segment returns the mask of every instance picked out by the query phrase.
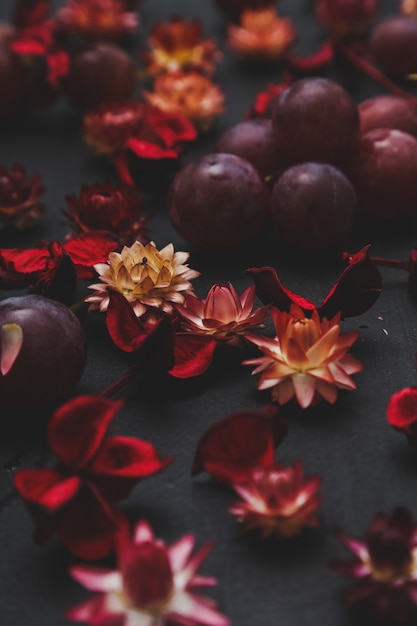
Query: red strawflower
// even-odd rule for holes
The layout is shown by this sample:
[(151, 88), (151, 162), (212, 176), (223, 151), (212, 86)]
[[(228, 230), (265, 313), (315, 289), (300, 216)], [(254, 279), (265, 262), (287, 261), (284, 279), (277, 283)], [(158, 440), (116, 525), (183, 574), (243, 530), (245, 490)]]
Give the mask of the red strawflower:
[(417, 606), (417, 525), (407, 510), (398, 506), (391, 515), (376, 513), (363, 541), (353, 538), (341, 531), (337, 533), (341, 542), (354, 556), (354, 560), (346, 561), (335, 559), (331, 564), (332, 569), (355, 580), (353, 585), (343, 597), (346, 604), (362, 603), (367, 604), (371, 612), (377, 619), (384, 620), (390, 618), (394, 621), (400, 623), (407, 621), (409, 615), (416, 612)]
[(369, 27), (376, 17), (377, 7), (376, 0), (316, 0), (316, 14), (323, 27), (330, 31), (333, 36), (337, 38), (341, 38), (360, 35)]
[(113, 570), (80, 566), (72, 567), (70, 571), (73, 578), (88, 589), (99, 593), (83, 604), (69, 611), (67, 617), (74, 621), (85, 622), (91, 626), (169, 626), (228, 626), (230, 622), (226, 617), (217, 611), (216, 602), (196, 593), (196, 588), (216, 586), (218, 580), (197, 574), (198, 570), (209, 554), (211, 546), (208, 542), (196, 554), (192, 555), (195, 541), (194, 535), (186, 535), (176, 543), (168, 547), (162, 540), (155, 538), (151, 528), (145, 520), (136, 525), (133, 540), (129, 538), (127, 531), (121, 531), (117, 546), (118, 568)]
[(255, 301), (255, 286), (246, 289), (240, 297), (230, 282), (229, 286), (216, 284), (212, 286), (205, 299), (200, 300), (192, 294), (186, 296), (184, 305), (176, 304), (176, 310), (181, 316), (181, 323), (184, 329), (195, 334), (206, 336), (218, 341), (237, 346), (242, 346), (246, 334), (257, 330), (263, 327), (263, 322), (268, 318), (269, 308), (265, 307), (253, 310)]
[(417, 387), (410, 387), (401, 390), (392, 395), (387, 408), (387, 418), (388, 422), (392, 427), (406, 435), (409, 442), (413, 446), (417, 445)]
[(213, 39), (205, 39), (200, 19), (189, 21), (173, 16), (169, 21), (164, 22), (160, 21), (154, 25), (148, 40), (150, 50), (142, 55), (148, 73), (160, 73), (196, 70), (211, 74), (215, 72), (215, 64), (222, 59), (222, 55)]
[(39, 216), (43, 214), (44, 210), (44, 205), (42, 202), (42, 197), (44, 193), (44, 188), (42, 184), (42, 177), (36, 173), (30, 180), (25, 168), (22, 164), (18, 163), (8, 170), (4, 167), (0, 165), (0, 229), (9, 226), (13, 226), (20, 230), (26, 229), (32, 227)]
[(255, 468), (268, 468), (274, 464), (275, 449), (286, 436), (287, 425), (275, 406), (267, 406), (261, 411), (249, 410), (233, 413), (218, 421), (208, 428), (200, 440), (194, 458), (192, 472), (193, 476), (205, 471), (211, 475), (215, 480), (233, 485), (245, 483), (250, 479)]
[(316, 513), (323, 497), (317, 493), (321, 485), (322, 479), (316, 476), (304, 478), (302, 463), (296, 462), (293, 466), (287, 467), (277, 464), (267, 467), (255, 468), (245, 484), (235, 484), (233, 487), (242, 500), (234, 504), (230, 512), (238, 517), (238, 522), (244, 522), (248, 528), (259, 528), (264, 538), (276, 534), (281, 537), (290, 538), (300, 534), (304, 527), (316, 527), (319, 523)]
[(142, 212), (144, 203), (137, 188), (116, 186), (109, 182), (88, 186), (82, 185), (78, 197), (74, 194), (66, 195), (66, 201), (69, 212), (63, 212), (70, 221), (75, 231), (86, 232), (97, 230), (102, 231), (108, 231), (114, 234), (123, 245), (130, 245), (136, 240), (146, 243), (149, 239), (148, 218), (142, 217)]
[(123, 514), (114, 507), (113, 503), (128, 496), (131, 490), (140, 479), (162, 470), (171, 462), (172, 458), (161, 460), (151, 444), (135, 438), (118, 436), (107, 438), (107, 433), (113, 419), (124, 403), (97, 396), (80, 396), (68, 402), (56, 411), (49, 422), (47, 434), (50, 447), (59, 459), (54, 468), (28, 469), (18, 471), (15, 476), (15, 486), (24, 501), (35, 524), (35, 542), (43, 544), (57, 531), (62, 542), (69, 550), (80, 558), (97, 559), (107, 555), (114, 548), (115, 534), (119, 526), (127, 522)]
[(122, 103), (104, 104), (96, 110), (86, 114), (84, 118), (84, 134), (86, 142), (92, 146), (98, 154), (106, 155), (114, 160), (121, 180), (129, 185), (133, 185), (128, 162), (128, 153), (132, 152), (138, 157), (145, 159), (157, 160), (162, 159), (177, 159), (182, 149), (182, 143), (195, 140), (197, 135), (194, 126), (183, 115), (165, 113), (143, 102), (127, 101)]
[(77, 35), (85, 35), (90, 38), (99, 40), (108, 39), (112, 40), (117, 39), (127, 34), (135, 32), (139, 24), (137, 13), (128, 10), (128, 6), (126, 0), (67, 0), (66, 5), (59, 10), (56, 17), (58, 27), (70, 33)]
[(320, 317), (325, 317), (329, 319), (339, 313), (342, 318), (360, 315), (369, 309), (377, 300), (381, 292), (382, 281), (378, 269), (369, 255), (370, 246), (368, 245), (355, 254), (344, 253), (343, 258), (349, 264), (319, 306), (307, 299), (287, 289), (281, 282), (274, 268), (269, 267), (259, 268), (252, 268), (246, 271), (251, 274), (255, 282), (257, 295), (264, 304), (272, 304), (282, 311), (288, 311), (293, 303), (297, 304), (306, 312), (311, 312), (316, 309)]

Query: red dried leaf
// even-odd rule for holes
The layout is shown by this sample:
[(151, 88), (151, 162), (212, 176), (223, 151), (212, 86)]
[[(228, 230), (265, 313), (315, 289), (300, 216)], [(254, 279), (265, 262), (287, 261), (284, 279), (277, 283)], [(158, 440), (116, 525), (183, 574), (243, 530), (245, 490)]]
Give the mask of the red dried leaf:
[(50, 447), (69, 470), (80, 471), (92, 462), (102, 446), (111, 422), (117, 412), (121, 409), (123, 402), (110, 400), (100, 396), (81, 396), (73, 399), (58, 409), (51, 418), (48, 427), (48, 438)]
[[(376, 301), (381, 293), (382, 283), (380, 274), (376, 266), (369, 257), (369, 244), (353, 256), (344, 252), (344, 260), (348, 260), (349, 264), (320, 305), (316, 308), (320, 317), (330, 319), (340, 312), (342, 318), (360, 315), (369, 309)], [(289, 311), (291, 304), (296, 303), (306, 311), (312, 311), (317, 307), (314, 303), (284, 287), (279, 278), (275, 269), (270, 267), (248, 269), (247, 272), (252, 275), (256, 286), (257, 295), (264, 304), (271, 304), (275, 306), (281, 311)]]
[(215, 349), (218, 343), (207, 337), (195, 335), (188, 333), (175, 333), (174, 354), (175, 365), (168, 373), (175, 378), (185, 379), (203, 374), (211, 365), (213, 358)]
[(270, 467), (274, 462), (275, 448), (285, 437), (287, 429), (286, 424), (275, 407), (269, 406), (262, 411), (245, 411), (234, 413), (222, 419), (211, 426), (202, 437), (198, 445), (193, 464), (192, 475), (205, 471), (217, 480), (231, 484), (241, 484), (249, 479), (255, 467)]

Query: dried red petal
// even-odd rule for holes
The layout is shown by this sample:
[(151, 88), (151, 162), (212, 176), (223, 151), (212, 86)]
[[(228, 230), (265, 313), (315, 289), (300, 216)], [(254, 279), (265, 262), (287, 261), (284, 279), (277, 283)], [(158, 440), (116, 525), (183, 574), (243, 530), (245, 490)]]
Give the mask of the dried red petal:
[(210, 367), (214, 356), (214, 352), (218, 344), (217, 341), (212, 340), (208, 337), (201, 336), (188, 333), (176, 333), (174, 339), (174, 366), (168, 373), (175, 378), (184, 379), (201, 375)]
[(152, 475), (163, 470), (173, 461), (173, 456), (162, 460), (151, 443), (130, 437), (117, 436), (105, 441), (98, 455), (88, 470), (94, 477), (94, 482), (103, 496), (110, 501), (114, 501), (126, 498), (139, 479)]
[(333, 61), (335, 54), (333, 44), (329, 41), (324, 41), (317, 52), (307, 57), (300, 57), (287, 52), (285, 57), (286, 61), (290, 68), (296, 72), (305, 75), (315, 75), (325, 69)]
[(178, 158), (180, 151), (179, 149), (170, 149), (164, 148), (152, 143), (138, 139), (133, 138), (128, 141), (127, 146), (133, 153), (140, 158), (151, 159), (174, 159)]
[(120, 401), (114, 401), (98, 396), (79, 396), (68, 402), (57, 410), (53, 415), (48, 426), (48, 438), (50, 447), (68, 469), (77, 472), (86, 468), (93, 460), (102, 446), (111, 422), (124, 403)]
[(105, 263), (108, 259), (110, 252), (116, 251), (119, 247), (119, 243), (113, 235), (96, 231), (94, 232), (82, 233), (76, 237), (72, 238), (63, 244), (66, 251), (70, 257), (76, 268), (78, 278), (83, 279), (89, 279), (94, 277), (95, 273), (93, 269), (94, 265), (101, 263)]
[(244, 411), (231, 414), (212, 425), (201, 438), (195, 454), (192, 471), (192, 476), (205, 471), (217, 480), (231, 484), (242, 484), (249, 478), (256, 467), (269, 467), (274, 463), (275, 449), (284, 438), (287, 430), (286, 424), (276, 408), (268, 405), (263, 411)]
[(16, 473), (14, 483), (16, 489), (28, 505), (36, 505), (47, 509), (48, 513), (54, 513), (65, 505), (74, 498), (80, 487), (80, 478), (73, 476), (67, 478), (57, 471), (49, 468), (33, 469), (21, 470)]
[[(376, 266), (369, 257), (369, 244), (354, 255), (344, 254), (344, 260), (348, 260), (349, 264), (317, 309), (320, 317), (330, 319), (340, 312), (342, 318), (360, 315), (369, 309), (376, 301), (381, 293), (382, 283), (380, 274)], [(296, 303), (306, 311), (312, 311), (317, 307), (314, 303), (284, 287), (279, 278), (275, 269), (270, 267), (248, 269), (247, 272), (253, 276), (258, 296), (264, 304), (271, 304), (275, 306), (281, 311), (289, 311), (291, 304)]]
[(409, 443), (415, 447), (417, 444), (417, 387), (413, 387), (403, 389), (393, 395), (391, 398), (387, 408), (387, 418), (388, 422), (392, 427), (406, 435)]
[(59, 537), (64, 546), (77, 557), (88, 560), (95, 560), (105, 557), (114, 550), (117, 535), (121, 528), (129, 523), (123, 514), (103, 499), (95, 488), (89, 487), (81, 491), (66, 510), (59, 527)]

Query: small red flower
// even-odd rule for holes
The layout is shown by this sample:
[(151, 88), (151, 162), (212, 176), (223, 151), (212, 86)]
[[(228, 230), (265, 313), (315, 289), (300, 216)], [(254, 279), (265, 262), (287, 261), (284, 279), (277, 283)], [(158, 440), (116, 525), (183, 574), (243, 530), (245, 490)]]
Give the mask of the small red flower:
[(211, 546), (208, 542), (196, 554), (192, 555), (195, 539), (193, 535), (186, 535), (176, 543), (168, 547), (162, 540), (155, 538), (151, 528), (145, 520), (136, 525), (133, 540), (129, 538), (127, 531), (121, 531), (117, 545), (118, 569), (112, 570), (82, 566), (72, 567), (70, 571), (72, 577), (89, 590), (99, 592), (83, 604), (70, 610), (67, 615), (70, 620), (87, 623), (91, 626), (128, 626), (169, 626), (228, 626), (230, 622), (225, 616), (218, 612), (214, 601), (196, 593), (196, 588), (216, 586), (218, 580), (197, 574), (198, 570), (209, 554)]
[(317, 16), (322, 25), (336, 38), (342, 38), (356, 36), (362, 34), (369, 27), (376, 17), (377, 7), (376, 0), (316, 0), (316, 10)]
[(48, 291), (62, 263), (69, 261), (79, 279), (89, 279), (95, 276), (94, 265), (105, 261), (110, 253), (118, 248), (119, 244), (110, 234), (95, 232), (81, 234), (64, 243), (57, 241), (41, 244), (36, 248), (26, 250), (16, 249), (0, 249), (0, 280), (3, 288), (12, 288), (35, 287), (39, 288), (44, 292)]
[(178, 158), (182, 148), (182, 143), (195, 140), (197, 135), (195, 128), (189, 120), (182, 115), (165, 113), (143, 102), (127, 101), (122, 103), (110, 104), (104, 104), (96, 110), (86, 114), (84, 118), (84, 133), (86, 142), (94, 148), (98, 154), (107, 155), (114, 160), (121, 180), (129, 185), (133, 185), (128, 164), (128, 153), (131, 152), (140, 158), (153, 160)]
[(393, 395), (390, 400), (387, 409), (387, 418), (388, 422), (392, 427), (406, 435), (408, 440), (411, 445), (417, 445), (417, 387), (410, 387), (401, 390)]
[(201, 22), (197, 20), (189, 21), (174, 16), (170, 21), (164, 22), (159, 21), (154, 25), (148, 41), (150, 51), (143, 53), (143, 59), (148, 73), (159, 73), (196, 70), (209, 74), (214, 73), (216, 62), (221, 61), (222, 55), (213, 39), (205, 39)]
[(85, 35), (90, 38), (99, 40), (108, 39), (118, 39), (127, 34), (135, 32), (139, 24), (138, 16), (135, 12), (129, 11), (126, 0), (67, 0), (66, 5), (59, 10), (56, 17), (58, 27), (70, 33), (77, 35)]
[(48, 440), (51, 448), (58, 458), (58, 464), (53, 468), (31, 469), (20, 470), (15, 477), (15, 486), (26, 504), (35, 524), (35, 542), (43, 544), (57, 531), (62, 542), (69, 550), (80, 558), (97, 559), (111, 552), (114, 546), (115, 534), (121, 524), (127, 523), (124, 515), (113, 506), (114, 502), (127, 497), (134, 486), (140, 479), (162, 470), (171, 462), (172, 458), (161, 460), (152, 445), (135, 438), (118, 436), (107, 438), (107, 432), (113, 419), (124, 403), (95, 396), (80, 396), (60, 407), (53, 415), (48, 426)]
[(291, 304), (295, 303), (308, 313), (317, 308), (318, 315), (329, 319), (340, 312), (342, 318), (360, 315), (369, 309), (376, 301), (381, 293), (382, 283), (380, 273), (369, 255), (370, 246), (366, 246), (355, 254), (344, 253), (344, 258), (349, 264), (319, 306), (307, 299), (287, 289), (281, 282), (274, 268), (269, 267), (259, 268), (252, 268), (246, 271), (253, 276), (256, 287), (256, 293), (262, 302), (276, 306), (281, 311), (289, 311)]
[(253, 58), (263, 60), (271, 60), (276, 61), (281, 59), (294, 41), (296, 33), (291, 21), (289, 19), (279, 17), (274, 7), (267, 7), (256, 10), (244, 10), (241, 16), (239, 25), (229, 25), (228, 30), (228, 44), (230, 48), (239, 54), (242, 58)]
[(181, 323), (185, 330), (200, 335), (231, 345), (241, 346), (246, 333), (255, 331), (263, 327), (263, 322), (268, 318), (269, 308), (265, 307), (253, 310), (255, 301), (255, 286), (246, 289), (240, 297), (231, 283), (227, 285), (214, 284), (205, 299), (200, 300), (192, 294), (186, 296), (184, 305), (176, 304), (176, 310), (181, 316)]
[(398, 506), (392, 514), (378, 513), (374, 516), (371, 526), (366, 532), (364, 542), (350, 536), (339, 530), (338, 537), (342, 543), (354, 556), (354, 560), (346, 561), (335, 559), (331, 564), (332, 569), (341, 574), (355, 579), (355, 583), (343, 597), (346, 604), (365, 603), (376, 618), (382, 621), (389, 618), (398, 623), (404, 623), (411, 614), (415, 614), (417, 606), (417, 525), (407, 510)]
[(193, 476), (205, 471), (218, 481), (234, 485), (247, 482), (255, 468), (268, 468), (274, 464), (275, 449), (285, 437), (287, 430), (286, 423), (274, 406), (267, 406), (261, 411), (241, 411), (229, 415), (212, 425), (201, 438), (195, 454), (192, 471)]
[(304, 527), (317, 527), (319, 522), (316, 512), (323, 497), (317, 493), (321, 485), (322, 479), (316, 476), (304, 478), (302, 463), (296, 462), (293, 466), (287, 467), (277, 464), (267, 467), (256, 468), (245, 483), (232, 485), (242, 499), (231, 508), (230, 512), (238, 517), (238, 521), (246, 524), (248, 528), (259, 528), (264, 538), (274, 534), (286, 538), (290, 538), (300, 534)]
[(20, 230), (26, 229), (32, 227), (39, 216), (43, 214), (44, 210), (44, 206), (42, 202), (42, 197), (44, 193), (44, 188), (42, 184), (42, 177), (37, 173), (30, 179), (27, 175), (25, 167), (22, 164), (18, 163), (8, 170), (4, 166), (0, 166), (0, 229), (9, 226), (14, 226)]
[(130, 245), (137, 240), (143, 243), (149, 242), (148, 218), (143, 217), (142, 213), (144, 204), (137, 188), (115, 186), (109, 182), (98, 184), (90, 186), (82, 185), (78, 197), (74, 194), (66, 195), (66, 201), (69, 212), (63, 212), (70, 221), (74, 229), (79, 232), (100, 231), (108, 231), (114, 234), (123, 245)]

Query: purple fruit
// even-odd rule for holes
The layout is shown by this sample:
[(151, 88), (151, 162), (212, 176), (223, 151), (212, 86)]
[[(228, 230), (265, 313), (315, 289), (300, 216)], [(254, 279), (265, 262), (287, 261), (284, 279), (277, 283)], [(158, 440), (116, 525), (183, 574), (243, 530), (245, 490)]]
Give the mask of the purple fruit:
[[(55, 403), (70, 393), (80, 379), (84, 368), (86, 355), (86, 341), (84, 331), (77, 317), (64, 305), (41, 296), (29, 295), (9, 298), (0, 302), (0, 319), (1, 345), (0, 360), (1, 364), (0, 383), (0, 403), (4, 405), (23, 406), (41, 406)], [(20, 333), (21, 328), (22, 343), (17, 355), (13, 353), (13, 335), (16, 331)], [(9, 354), (12, 354), (12, 363), (10, 364)]]
[(397, 96), (389, 95), (381, 95), (366, 100), (359, 104), (360, 124), (360, 130), (362, 134), (374, 129), (383, 128), (397, 129), (417, 137), (417, 112), (415, 106), (405, 99)]

